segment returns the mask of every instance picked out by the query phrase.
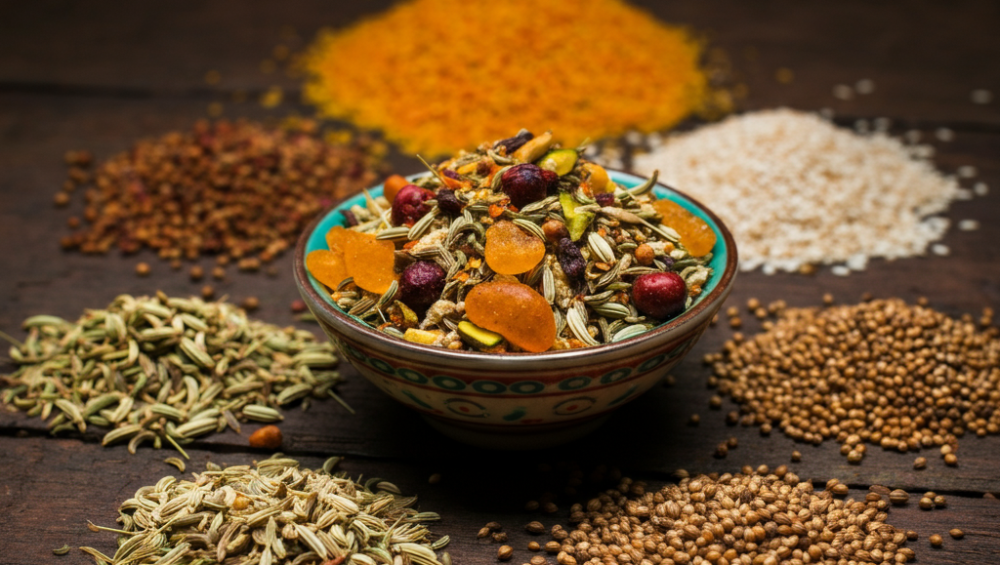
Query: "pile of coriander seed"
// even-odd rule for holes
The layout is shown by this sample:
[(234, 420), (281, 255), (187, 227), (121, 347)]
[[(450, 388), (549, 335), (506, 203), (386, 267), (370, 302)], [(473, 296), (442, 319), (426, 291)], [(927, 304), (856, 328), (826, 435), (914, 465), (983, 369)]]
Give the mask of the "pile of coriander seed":
[(992, 310), (986, 309), (978, 322), (968, 315), (956, 320), (923, 304), (909, 305), (900, 299), (883, 299), (852, 305), (782, 309), (777, 320), (765, 322), (765, 331), (746, 340), (739, 334), (725, 343), (723, 351), (706, 356), (714, 371), (709, 383), (741, 405), (738, 413), (730, 414), (729, 421), (770, 428), (773, 424), (795, 440), (816, 444), (832, 438), (842, 445), (842, 452), (852, 464), (862, 461), (868, 443), (905, 453), (933, 447), (941, 448), (946, 465), (958, 465), (958, 439), (966, 434), (981, 436), (1000, 433), (1000, 344), (997, 328), (992, 327)]

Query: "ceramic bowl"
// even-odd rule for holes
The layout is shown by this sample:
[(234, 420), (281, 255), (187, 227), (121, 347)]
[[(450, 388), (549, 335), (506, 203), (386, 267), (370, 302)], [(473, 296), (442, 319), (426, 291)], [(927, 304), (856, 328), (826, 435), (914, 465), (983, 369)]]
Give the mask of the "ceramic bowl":
[[(678, 317), (634, 338), (594, 347), (538, 353), (486, 353), (450, 350), (408, 342), (376, 331), (339, 309), (320, 282), (308, 275), (304, 259), (310, 250), (327, 249), (325, 234), (331, 228), (345, 223), (341, 210), (365, 203), (363, 195), (346, 198), (320, 217), (300, 236), (294, 256), (294, 277), (300, 293), (324, 331), (357, 371), (394, 399), (417, 411), (434, 427), (450, 437), (466, 443), (493, 448), (539, 448), (569, 441), (593, 431), (614, 411), (653, 387), (679, 362), (701, 336), (731, 290), (737, 270), (737, 253), (731, 233), (709, 209), (683, 193), (659, 184), (654, 189), (658, 198), (670, 198), (708, 223), (718, 236), (710, 264), (714, 273), (693, 305)], [(623, 172), (609, 171), (612, 180), (626, 187), (636, 186), (645, 180)], [(375, 196), (381, 195), (381, 185), (369, 190)]]

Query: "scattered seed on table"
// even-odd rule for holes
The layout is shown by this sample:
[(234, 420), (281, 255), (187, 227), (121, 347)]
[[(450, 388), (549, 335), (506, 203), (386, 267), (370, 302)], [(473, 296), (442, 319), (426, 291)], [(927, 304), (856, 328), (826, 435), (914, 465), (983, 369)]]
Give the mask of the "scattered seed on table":
[(954, 528), (949, 530), (949, 534), (955, 539), (962, 539), (964, 536), (964, 531), (958, 528)]
[(258, 298), (253, 296), (251, 296), (244, 299), (241, 304), (244, 309), (248, 311), (256, 310), (260, 306), (260, 302)]
[(442, 474), (440, 473), (432, 473), (428, 479), (428, 484), (434, 485), (440, 483), (442, 479)]
[(794, 449), (791, 455), (791, 461), (794, 462), (800, 462), (802, 457), (801, 453)]
[(889, 498), (892, 503), (896, 505), (904, 505), (909, 500), (909, 496), (907, 492), (901, 489), (897, 489), (889, 493)]
[(919, 470), (926, 468), (927, 460), (925, 457), (917, 457), (914, 461), (914, 469)]
[(221, 280), (225, 279), (226, 275), (226, 271), (222, 266), (218, 266), (212, 269), (212, 277), (217, 280)]
[(689, 417), (688, 424), (692, 426), (697, 426), (700, 422), (700, 415), (698, 414), (693, 414)]
[(933, 497), (934, 506), (937, 508), (943, 508), (947, 506), (947, 502), (946, 498), (942, 495), (937, 495)]
[(200, 265), (196, 265), (190, 268), (189, 274), (191, 281), (200, 281), (204, 276), (204, 269)]
[(204, 285), (201, 290), (201, 294), (204, 299), (209, 299), (213, 297), (215, 293), (215, 288), (210, 285)]
[(150, 265), (144, 262), (141, 262), (136, 265), (135, 270), (136, 274), (141, 277), (149, 276), (151, 274), (151, 270)]
[(846, 496), (849, 492), (849, 486), (843, 483), (838, 483), (840, 484), (835, 485), (830, 489), (832, 493), (838, 496)]
[(926, 510), (930, 510), (934, 508), (934, 504), (933, 499), (925, 496), (920, 499), (918, 504), (921, 509)]
[(936, 548), (940, 548), (943, 544), (943, 539), (941, 535), (937, 534), (933, 534), (928, 537), (931, 546)]
[(944, 463), (949, 466), (957, 466), (958, 462), (957, 456), (953, 453), (950, 453), (944, 456)]
[(508, 539), (508, 534), (505, 532), (494, 532), (492, 535), (492, 541), (495, 543), (505, 543)]
[(530, 541), (527, 545), (528, 550), (535, 552), (539, 551), (541, 549), (541, 545), (536, 541)]

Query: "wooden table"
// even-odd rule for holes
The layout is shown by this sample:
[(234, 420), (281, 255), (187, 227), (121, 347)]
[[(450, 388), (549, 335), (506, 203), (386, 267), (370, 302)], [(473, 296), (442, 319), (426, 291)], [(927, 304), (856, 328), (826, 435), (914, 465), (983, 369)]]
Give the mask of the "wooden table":
[[(298, 84), (280, 73), (263, 75), (258, 66), (279, 42), (299, 49), (304, 39), (290, 38), (286, 25), (310, 39), (319, 25), (341, 26), (389, 2), (204, 3), (187, 0), (155, 4), (115, 1), (81, 4), (39, 0), (0, 6), (0, 278), (0, 328), (17, 336), (23, 318), (43, 312), (74, 319), (85, 307), (102, 307), (120, 293), (147, 294), (160, 289), (175, 296), (196, 293), (199, 287), (147, 253), (153, 277), (134, 276), (135, 257), (89, 257), (60, 251), (58, 242), (70, 214), (79, 213), (79, 200), (68, 210), (53, 208), (52, 198), (64, 179), (63, 152), (86, 148), (102, 159), (128, 147), (135, 139), (189, 126), (213, 102), (223, 102), (225, 116), (281, 116), (296, 108), (293, 103), (265, 111), (253, 100), (271, 85), (283, 87), (286, 100), (298, 100)], [(1000, 563), (1000, 502), (983, 494), (1000, 491), (1000, 438), (962, 438), (961, 466), (947, 469), (933, 452), (927, 470), (913, 471), (913, 456), (872, 450), (861, 466), (848, 465), (832, 441), (818, 447), (799, 445), (777, 433), (765, 438), (752, 428), (728, 428), (722, 421), (731, 404), (710, 411), (702, 355), (717, 350), (731, 331), (721, 325), (710, 331), (674, 373), (675, 386), (657, 388), (615, 415), (600, 431), (572, 445), (538, 452), (488, 452), (463, 446), (441, 437), (406, 408), (394, 403), (344, 363), (341, 396), (358, 410), (353, 417), (331, 401), (286, 414), (284, 451), (315, 468), (330, 454), (346, 455), (343, 467), (352, 474), (387, 477), (444, 518), (434, 529), (451, 535), (455, 563), (494, 563), (497, 546), (475, 538), (479, 527), (494, 519), (509, 530), (517, 564), (529, 560), (523, 524), (536, 518), (548, 525), (565, 522), (573, 496), (563, 491), (569, 471), (605, 464), (660, 485), (678, 468), (704, 472), (737, 470), (743, 464), (789, 464), (800, 476), (822, 482), (836, 477), (862, 492), (875, 483), (916, 493), (931, 489), (948, 496), (948, 508), (925, 513), (912, 503), (890, 512), (890, 524), (919, 531), (918, 563)], [(933, 306), (954, 316), (1000, 305), (1000, 101), (970, 103), (970, 91), (985, 87), (1000, 96), (1000, 6), (989, 1), (879, 3), (718, 0), (713, 2), (642, 3), (665, 21), (688, 23), (707, 32), (713, 44), (725, 48), (750, 92), (741, 107), (750, 110), (786, 105), (806, 110), (833, 109), (840, 124), (879, 117), (891, 117), (897, 134), (916, 128), (937, 148), (936, 163), (946, 173), (970, 164), (994, 191), (987, 196), (953, 203), (948, 218), (980, 220), (979, 231), (950, 231), (944, 240), (952, 254), (871, 263), (867, 271), (837, 278), (824, 268), (816, 276), (741, 274), (728, 304), (743, 305), (749, 297), (814, 306), (827, 291), (843, 302), (856, 302), (864, 291), (912, 300), (925, 295)], [(117, 506), (139, 487), (176, 471), (162, 462), (171, 453), (146, 448), (131, 457), (124, 447), (102, 448), (94, 431), (80, 437), (50, 438), (39, 421), (0, 410), (0, 563), (91, 563), (82, 553), (53, 557), (52, 547), (90, 545), (111, 552), (114, 536), (88, 532), (86, 521), (112, 525)], [(297, 296), (285, 255), (278, 277), (232, 273), (217, 289), (237, 301), (251, 294), (260, 298), (259, 318), (278, 324), (294, 323), (288, 306)], [(189, 469), (200, 469), (205, 461), (238, 465), (267, 455), (247, 447), (246, 437), (226, 432), (193, 444)], [(832, 95), (833, 85), (873, 79), (874, 93), (843, 102)], [(555, 496), (560, 511), (551, 515), (526, 512), (523, 504), (548, 492)], [(926, 537), (959, 526), (966, 538), (932, 550)], [(713, 459), (714, 446), (732, 435), (740, 442), (725, 460)], [(401, 174), (419, 171), (416, 161), (393, 154), (392, 162)], [(774, 72), (782, 66), (794, 70), (794, 83), (778, 84)], [(933, 132), (943, 126), (956, 132), (951, 143), (933, 141)], [(203, 79), (208, 70), (220, 71), (221, 83), (210, 88)], [(235, 91), (248, 92), (250, 103), (230, 103)], [(803, 452), (801, 463), (788, 463), (793, 448)], [(686, 425), (694, 411), (702, 416), (698, 428)], [(431, 473), (442, 473), (440, 484), (428, 484)]]

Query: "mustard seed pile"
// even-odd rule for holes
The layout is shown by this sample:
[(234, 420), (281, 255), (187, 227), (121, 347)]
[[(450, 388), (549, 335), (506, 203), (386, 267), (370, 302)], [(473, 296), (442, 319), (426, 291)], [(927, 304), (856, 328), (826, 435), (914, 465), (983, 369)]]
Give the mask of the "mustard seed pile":
[[(317, 124), (308, 120), (291, 121), (280, 127), (269, 127), (253, 121), (200, 121), (189, 131), (174, 131), (155, 139), (143, 140), (98, 166), (92, 174), (88, 169), (92, 158), (86, 151), (66, 154), (71, 174), (56, 200), (57, 205), (69, 204), (71, 191), (86, 186), (84, 218), (88, 225), (61, 240), (62, 247), (92, 254), (105, 253), (115, 247), (128, 254), (146, 247), (155, 250), (163, 259), (196, 259), (203, 254), (215, 254), (238, 262), (244, 270), (255, 270), (290, 246), (313, 217), (333, 201), (371, 185), (381, 173), (380, 146), (362, 137), (350, 144), (328, 144), (320, 137)], [(73, 230), (83, 225), (76, 216), (68, 221)]]
[(847, 274), (852, 270), (863, 270), (872, 256), (890, 259), (926, 254), (929, 245), (944, 236), (949, 221), (933, 215), (944, 211), (960, 193), (957, 182), (936, 172), (922, 147), (909, 147), (881, 132), (866, 137), (835, 126), (815, 115), (784, 109), (748, 113), (670, 139), (647, 154), (635, 156), (634, 170), (646, 174), (658, 169), (662, 181), (712, 205), (713, 210), (725, 221), (739, 243), (741, 270), (761, 268), (767, 273), (801, 270), (815, 264), (836, 264), (834, 274)]
[(558, 547), (555, 561), (561, 565), (609, 565), (622, 563), (676, 565), (691, 563), (776, 565), (780, 563), (901, 563), (913, 560), (916, 554), (906, 545), (907, 534), (886, 523), (890, 501), (873, 491), (862, 500), (836, 498), (846, 485), (831, 480), (826, 490), (816, 491), (810, 481), (802, 481), (782, 465), (772, 472), (766, 465), (754, 470), (748, 466), (741, 473), (684, 478), (677, 484), (649, 493), (644, 483), (623, 479), (618, 487), (571, 509), (571, 531), (555, 526), (551, 533)]
[(770, 328), (748, 340), (728, 340), (722, 352), (706, 356), (705, 360), (714, 365), (711, 384), (740, 404), (743, 425), (776, 426), (796, 440), (817, 444), (833, 437), (850, 463), (860, 463), (869, 443), (904, 453), (939, 447), (947, 465), (957, 465), (957, 439), (967, 433), (981, 436), (1000, 433), (1000, 339), (992, 321), (992, 310), (986, 309), (977, 324), (969, 314), (957, 320), (923, 305), (909, 305), (899, 299), (885, 299), (849, 305), (784, 310), (776, 321), (765, 324)]

